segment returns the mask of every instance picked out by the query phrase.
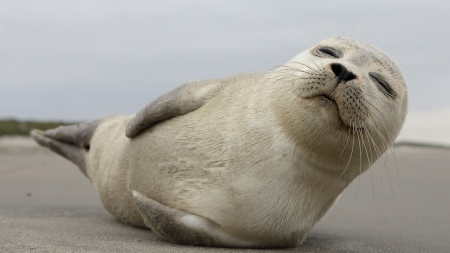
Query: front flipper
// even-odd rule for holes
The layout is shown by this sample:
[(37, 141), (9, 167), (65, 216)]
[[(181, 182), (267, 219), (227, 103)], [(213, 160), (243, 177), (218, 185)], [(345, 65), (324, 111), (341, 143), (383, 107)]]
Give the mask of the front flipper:
[(201, 107), (218, 93), (221, 87), (220, 82), (214, 82), (210, 80), (203, 80), (205, 81), (192, 82), (184, 84), (177, 88), (165, 94), (153, 101), (137, 113), (127, 126), (126, 131), (126, 136), (130, 138), (134, 137), (140, 133), (143, 130), (158, 122), (191, 112)]
[(233, 76), (215, 80), (205, 80), (187, 83), (161, 96), (149, 104), (137, 113), (127, 126), (126, 131), (126, 137), (131, 138), (137, 136), (140, 132), (156, 123), (193, 111), (201, 107), (220, 93), (223, 88), (237, 81), (256, 76), (253, 74), (242, 74), (244, 75)]
[(165, 206), (151, 199), (136, 191), (133, 191), (133, 195), (134, 201), (146, 224), (150, 229), (159, 236), (165, 239), (179, 244), (198, 245), (210, 246), (231, 247), (250, 247), (255, 245), (239, 239), (225, 232), (219, 225), (208, 219)]

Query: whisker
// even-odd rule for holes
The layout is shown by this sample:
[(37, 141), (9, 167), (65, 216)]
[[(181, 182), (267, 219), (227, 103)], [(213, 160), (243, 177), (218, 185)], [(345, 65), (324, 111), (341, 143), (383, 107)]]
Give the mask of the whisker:
[[(314, 64), (317, 68), (319, 71), (320, 69), (320, 68), (314, 60), (310, 58), (310, 59)], [(323, 67), (323, 64), (322, 65)], [(323, 68), (322, 67), (322, 69), (323, 69)]]
[(352, 147), (349, 160), (344, 170), (340, 176), (339, 177), (339, 178), (343, 176), (348, 168), (349, 165), (352, 158), (354, 146), (354, 137), (352, 137)]
[[(358, 186), (356, 195), (358, 194), (360, 185), (362, 170), (362, 153), (360, 139), (360, 134), (358, 130), (357, 132), (355, 128), (356, 133), (358, 142), (359, 152), (360, 157), (359, 158), (359, 169)], [(356, 128), (354, 124), (356, 123), (352, 122), (353, 127), (355, 127)]]
[(298, 64), (306, 67), (312, 70), (317, 73), (319, 71), (315, 69), (314, 69), (311, 67), (303, 63), (299, 62), (290, 62), (293, 63)]
[[(374, 184), (374, 180), (372, 171), (370, 166), (372, 163), (372, 161), (370, 157), (369, 159), (369, 155), (365, 142), (364, 143), (363, 133), (361, 133), (361, 138), (363, 146), (364, 147), (368, 162), (369, 162), (369, 169), (371, 177), (372, 186), (373, 200), (375, 201)], [(364, 126), (363, 129), (363, 130), (366, 134), (367, 137), (367, 130)], [(360, 124), (361, 125), (362, 125), (361, 121)], [(371, 153), (370, 156), (372, 156)]]

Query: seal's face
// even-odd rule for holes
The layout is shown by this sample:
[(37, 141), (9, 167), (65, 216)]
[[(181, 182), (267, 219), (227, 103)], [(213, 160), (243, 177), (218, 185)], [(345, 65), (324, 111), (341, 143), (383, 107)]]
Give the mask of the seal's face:
[[(329, 169), (347, 167), (353, 163), (360, 163), (359, 168), (366, 167), (375, 161), (392, 143), (400, 130), (406, 115), (407, 101), (407, 93), (404, 79), (398, 67), (388, 56), (372, 46), (362, 42), (338, 37), (324, 40), (317, 45), (297, 56), (275, 71), (274, 84), (290, 91), (282, 93), (283, 99), (293, 99), (292, 105), (287, 109), (283, 118), (284, 124), (295, 125), (297, 129), (296, 134), (299, 144), (313, 157), (313, 161), (319, 160), (320, 166)], [(344, 157), (341, 163), (336, 153), (341, 153), (340, 157)], [(352, 160), (351, 156), (358, 156), (358, 161)]]

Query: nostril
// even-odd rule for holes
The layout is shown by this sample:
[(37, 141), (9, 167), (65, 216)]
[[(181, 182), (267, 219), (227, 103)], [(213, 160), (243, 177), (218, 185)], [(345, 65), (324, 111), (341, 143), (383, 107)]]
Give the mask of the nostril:
[(336, 77), (340, 77), (343, 72), (347, 72), (346, 71), (345, 67), (338, 63), (334, 63), (332, 64), (331, 65), (331, 69), (336, 76)]
[(356, 74), (355, 76), (352, 72), (348, 72), (347, 76), (344, 78), (344, 80), (345, 82), (350, 81), (354, 79), (356, 79)]
[(357, 78), (356, 75), (349, 71), (348, 71), (346, 67), (339, 63), (335, 63), (331, 64), (331, 69), (335, 75), (335, 76), (339, 78), (339, 81), (343, 81), (345, 82), (350, 81)]

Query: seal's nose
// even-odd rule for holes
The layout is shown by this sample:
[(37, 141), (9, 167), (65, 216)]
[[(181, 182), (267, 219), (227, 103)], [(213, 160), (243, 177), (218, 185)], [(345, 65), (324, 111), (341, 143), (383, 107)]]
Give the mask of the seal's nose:
[(345, 82), (350, 81), (354, 79), (356, 79), (356, 75), (354, 74), (350, 71), (348, 71), (346, 67), (339, 63), (335, 63), (331, 64), (331, 69), (336, 76), (339, 80), (339, 82)]

